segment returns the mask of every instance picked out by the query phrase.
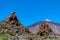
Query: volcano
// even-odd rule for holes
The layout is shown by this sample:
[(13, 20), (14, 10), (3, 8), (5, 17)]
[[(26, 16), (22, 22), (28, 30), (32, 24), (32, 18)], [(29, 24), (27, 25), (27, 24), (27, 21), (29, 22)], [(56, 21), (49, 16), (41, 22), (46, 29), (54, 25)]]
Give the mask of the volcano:
[[(51, 22), (53, 21), (49, 21), (45, 20), (47, 21), (41, 21), (36, 23), (29, 26), (27, 27), (29, 27), (29, 31), (34, 34), (37, 34), (39, 31), (41, 34), (41, 30), (43, 33), (46, 32), (50, 33), (51, 32), (55, 34), (59, 34), (60, 36), (60, 24), (59, 23)], [(50, 31), (49, 32), (49, 30), (50, 30)]]

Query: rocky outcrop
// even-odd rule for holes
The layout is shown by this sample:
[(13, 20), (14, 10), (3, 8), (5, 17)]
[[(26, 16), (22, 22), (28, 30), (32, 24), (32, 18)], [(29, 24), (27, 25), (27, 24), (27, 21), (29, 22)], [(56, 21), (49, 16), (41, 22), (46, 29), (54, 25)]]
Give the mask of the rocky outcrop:
[(41, 23), (39, 32), (37, 33), (41, 36), (48, 35), (56, 34), (50, 29), (52, 28), (48, 27), (50, 26), (45, 23)]
[(7, 18), (0, 23), (0, 33), (8, 33), (12, 35), (16, 35), (16, 34), (20, 35), (24, 33), (28, 33), (28, 29), (24, 27), (21, 23), (22, 22), (19, 22), (16, 15), (15, 16), (15, 12), (12, 12), (11, 15), (7, 16), (9, 17)]

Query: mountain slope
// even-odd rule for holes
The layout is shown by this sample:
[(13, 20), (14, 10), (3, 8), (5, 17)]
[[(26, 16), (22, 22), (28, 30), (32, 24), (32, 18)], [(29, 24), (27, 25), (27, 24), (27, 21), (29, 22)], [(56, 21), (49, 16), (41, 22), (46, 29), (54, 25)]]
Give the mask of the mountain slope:
[[(44, 22), (46, 26), (47, 24), (49, 28), (48, 31), (50, 28), (50, 31), (51, 29), (54, 34), (60, 34), (60, 24), (48, 21), (43, 21), (36, 23), (29, 26), (29, 31), (34, 34), (37, 34), (40, 30), (41, 24), (44, 24)], [(45, 26), (44, 25), (44, 27), (45, 27)], [(46, 27), (47, 29), (47, 26)], [(41, 29), (42, 29), (42, 28), (41, 27)], [(43, 29), (44, 29), (44, 28), (43, 27)], [(46, 30), (45, 29), (45, 31), (46, 31)]]

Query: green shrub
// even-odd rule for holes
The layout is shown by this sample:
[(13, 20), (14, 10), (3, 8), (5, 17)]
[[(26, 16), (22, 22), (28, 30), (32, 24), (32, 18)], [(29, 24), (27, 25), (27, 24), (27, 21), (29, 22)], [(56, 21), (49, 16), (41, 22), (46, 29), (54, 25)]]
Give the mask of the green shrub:
[(4, 34), (0, 34), (0, 40), (8, 40), (10, 36), (9, 34), (5, 33)]

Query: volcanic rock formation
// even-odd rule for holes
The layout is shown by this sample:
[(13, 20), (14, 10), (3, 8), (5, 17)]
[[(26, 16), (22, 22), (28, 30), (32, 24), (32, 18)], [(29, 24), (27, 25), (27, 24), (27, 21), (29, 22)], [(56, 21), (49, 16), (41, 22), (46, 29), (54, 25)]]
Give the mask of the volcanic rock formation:
[(27, 33), (28, 33), (28, 29), (25, 27), (20, 23), (19, 22), (16, 15), (15, 16), (15, 12), (12, 12), (11, 15), (0, 23), (0, 33), (8, 33), (12, 35), (19, 34), (19, 35), (26, 32)]

